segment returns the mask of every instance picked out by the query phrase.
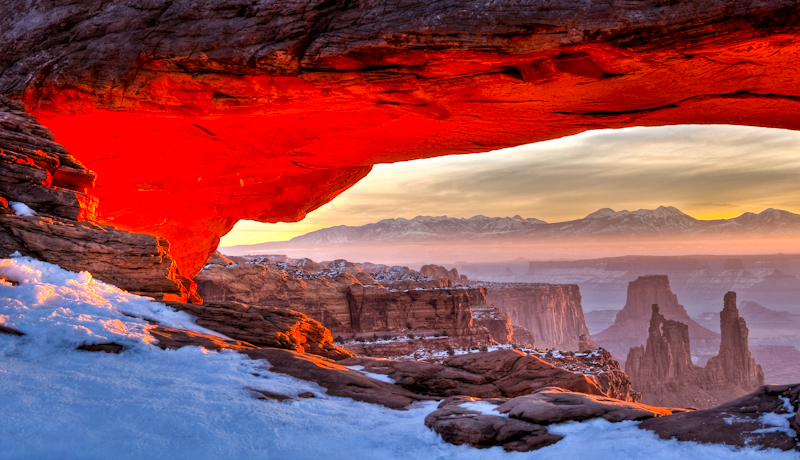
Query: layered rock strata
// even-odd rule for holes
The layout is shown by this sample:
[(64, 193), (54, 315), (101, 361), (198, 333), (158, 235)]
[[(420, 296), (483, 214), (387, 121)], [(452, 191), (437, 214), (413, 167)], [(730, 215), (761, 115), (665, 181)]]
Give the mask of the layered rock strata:
[(648, 337), (648, 327), (651, 317), (651, 306), (656, 303), (659, 307), (659, 314), (663, 315), (665, 319), (677, 321), (687, 325), (688, 332), (698, 356), (712, 356), (719, 348), (720, 335), (701, 326), (689, 317), (684, 307), (678, 303), (677, 297), (671, 290), (667, 276), (661, 275), (640, 276), (628, 284), (627, 299), (624, 308), (617, 313), (614, 324), (608, 328), (594, 335), (593, 340), (619, 358), (626, 356), (630, 348), (644, 345)]
[[(223, 236), (239, 218), (269, 222), (298, 220), (362, 178), (373, 164), (450, 154), (485, 151), (556, 138), (590, 129), (689, 123), (730, 123), (798, 129), (798, 30), (799, 7), (795, 1), (743, 2), (738, 1), (539, 3), (465, 1), (333, 2), (307, 0), (239, 2), (231, 0), (82, 1), (59, 7), (22, 0), (9, 0), (0, 21), (0, 92), (20, 101), (58, 135), (59, 140), (99, 173), (100, 186), (90, 192), (103, 200), (104, 216), (125, 230), (153, 232), (172, 241), (181, 272), (193, 278)], [(96, 127), (92, 136), (85, 136), (84, 126)]]
[(629, 352), (625, 368), (635, 389), (643, 394), (643, 401), (652, 404), (705, 408), (713, 407), (721, 403), (746, 394), (764, 383), (763, 372), (751, 356), (747, 346), (747, 329), (743, 319), (739, 318), (735, 305), (735, 293), (728, 293), (725, 297), (725, 307), (720, 315), (724, 325), (719, 354), (709, 360), (705, 368), (695, 366), (692, 362), (688, 325), (668, 319), (659, 313), (659, 306), (653, 305), (647, 345), (633, 348)]
[(508, 315), (513, 323), (528, 330), (534, 338), (537, 347), (545, 349), (555, 349), (567, 351), (579, 351), (579, 336), (584, 335), (589, 336), (581, 305), (581, 295), (578, 285), (559, 285), (516, 283), (492, 283), (480, 282), (471, 285), (487, 288), (487, 301)]
[[(169, 243), (165, 239), (150, 235), (131, 233), (98, 223), (98, 199), (86, 193), (94, 186), (96, 176), (53, 140), (53, 135), (23, 111), (22, 105), (0, 96), (0, 206), (4, 211), (0, 213), (0, 258), (16, 253), (52, 263), (71, 271), (89, 271), (94, 277), (134, 293), (168, 300), (199, 301), (192, 281), (180, 275), (170, 253)], [(15, 206), (22, 211), (18, 216)]]
[(513, 330), (508, 317), (487, 303), (484, 290), (480, 288), (450, 288), (450, 279), (431, 278), (404, 267), (389, 267), (370, 264), (355, 264), (341, 260), (321, 264), (305, 259), (299, 260), (274, 257), (253, 259), (248, 263), (234, 264), (230, 261), (207, 265), (196, 279), (200, 295), (210, 302), (236, 301), (247, 304), (287, 308), (302, 312), (319, 321), (348, 347), (357, 353), (378, 356), (407, 356), (422, 347), (440, 349), (481, 346), (496, 343), (509, 343), (513, 338)]
[(207, 302), (201, 305), (173, 302), (166, 303), (177, 310), (185, 311), (195, 316), (198, 325), (222, 334), (232, 339), (249, 343), (262, 347), (282, 348), (317, 355), (336, 360), (352, 357), (352, 353), (334, 344), (330, 331), (318, 322), (299, 312), (275, 307), (253, 306), (232, 302), (216, 304)]

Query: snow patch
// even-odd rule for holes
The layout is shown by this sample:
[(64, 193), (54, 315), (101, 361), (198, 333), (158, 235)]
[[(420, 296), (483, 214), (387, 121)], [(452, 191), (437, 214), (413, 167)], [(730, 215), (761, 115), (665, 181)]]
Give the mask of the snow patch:
[(365, 367), (360, 365), (354, 366), (346, 366), (349, 368), (357, 371), (368, 377), (372, 378), (372, 379), (392, 384), (394, 384), (395, 380), (387, 376), (387, 375), (368, 372), (364, 371)]
[(9, 204), (14, 211), (17, 216), (35, 216), (37, 213), (25, 204), (20, 202), (10, 201), (9, 200)]
[(504, 417), (508, 417), (508, 414), (501, 413), (496, 410), (498, 406), (489, 402), (485, 401), (472, 401), (470, 402), (466, 402), (459, 405), (462, 408), (478, 412), (485, 415), (490, 415)]

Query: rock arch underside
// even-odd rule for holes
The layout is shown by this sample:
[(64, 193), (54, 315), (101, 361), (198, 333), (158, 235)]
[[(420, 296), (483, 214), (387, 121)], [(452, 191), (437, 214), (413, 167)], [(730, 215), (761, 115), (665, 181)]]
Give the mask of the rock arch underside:
[(313, 0), (5, 0), (0, 18), (0, 94), (22, 103), (77, 159), (97, 173), (96, 185), (87, 192), (99, 198), (101, 220), (119, 228), (166, 237), (181, 271), (192, 278), (225, 235), (239, 219), (273, 222), (299, 220), (364, 177), (373, 164), (452, 154), (473, 153), (561, 137), (591, 129), (694, 123), (721, 123), (800, 129), (800, 1), (645, 0), (641, 1)]

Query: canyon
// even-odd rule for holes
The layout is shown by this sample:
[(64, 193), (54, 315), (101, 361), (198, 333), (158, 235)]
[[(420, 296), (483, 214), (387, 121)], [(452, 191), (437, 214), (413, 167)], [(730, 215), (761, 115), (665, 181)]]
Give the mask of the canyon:
[(722, 333), (718, 354), (710, 358), (704, 368), (696, 366), (692, 363), (689, 326), (681, 322), (667, 319), (660, 312), (660, 306), (653, 304), (646, 346), (631, 347), (627, 357), (625, 368), (635, 388), (643, 394), (643, 401), (650, 404), (685, 407), (689, 406), (704, 409), (715, 407), (731, 399), (744, 396), (764, 384), (764, 372), (751, 356), (748, 346), (748, 331), (745, 320), (740, 317), (736, 305), (736, 293), (730, 292), (725, 295), (723, 308), (719, 315)]
[(558, 286), (538, 284), (506, 284), (470, 281), (456, 272), (440, 266), (427, 265), (419, 273), (406, 267), (353, 263), (341, 260), (319, 263), (306, 259), (292, 259), (282, 256), (226, 257), (218, 254), (197, 276), (198, 292), (206, 301), (217, 302), (235, 301), (253, 305), (274, 306), (300, 311), (319, 321), (352, 350), (361, 355), (374, 356), (406, 356), (422, 348), (444, 349), (515, 343), (542, 349), (552, 348), (565, 351), (579, 351), (579, 338), (588, 334), (581, 307), (579, 289), (576, 285)]

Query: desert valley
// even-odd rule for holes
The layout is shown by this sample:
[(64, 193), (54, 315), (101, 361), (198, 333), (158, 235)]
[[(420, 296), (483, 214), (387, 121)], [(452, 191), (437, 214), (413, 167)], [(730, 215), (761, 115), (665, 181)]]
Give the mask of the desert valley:
[[(222, 0), (34, 2), (6, 0), (0, 20), (0, 371), (0, 458), (329, 459), (558, 459), (606, 456), (617, 460), (686, 458), (796, 460), (800, 452), (800, 216), (791, 183), (800, 121), (798, 12), (795, 2), (509, 2), (252, 1)], [(595, 129), (632, 147), (602, 164), (603, 146), (588, 142), (579, 161), (564, 153)], [(318, 214), (335, 215), (336, 204), (345, 210), (338, 221), (278, 238), (270, 229)], [(503, 149), (538, 143), (557, 153), (537, 166), (503, 163), (547, 154)], [(695, 124), (743, 137), (697, 145)], [(494, 151), (496, 166), (478, 168), (460, 160)], [(567, 192), (603, 206), (583, 215)], [(392, 176), (377, 166), (391, 163), (411, 165)], [(769, 207), (742, 200), (760, 190)], [(418, 214), (425, 206), (462, 216)], [(359, 195), (361, 214), (345, 216)], [(666, 165), (683, 154), (687, 159), (672, 171)], [(578, 181), (547, 177), (565, 170)], [(752, 151), (781, 158), (756, 161)]]

